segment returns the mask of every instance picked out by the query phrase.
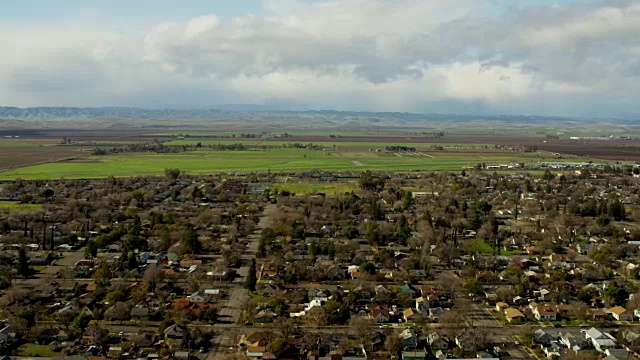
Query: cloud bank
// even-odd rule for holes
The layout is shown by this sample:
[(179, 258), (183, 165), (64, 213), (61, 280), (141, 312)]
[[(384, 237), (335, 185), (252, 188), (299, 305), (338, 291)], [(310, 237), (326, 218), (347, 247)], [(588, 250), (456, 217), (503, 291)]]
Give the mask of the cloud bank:
[(422, 112), (528, 114), (579, 116), (633, 116), (640, 111), (640, 3), (633, 1), (605, 1), (596, 3), (502, 8), (487, 0), (339, 0), (310, 3), (292, 0), (264, 1), (265, 15), (249, 15), (224, 19), (209, 13), (183, 22), (165, 22), (140, 30), (120, 30), (107, 24), (42, 25), (32, 28), (0, 23), (0, 42), (5, 50), (0, 58), (0, 98), (6, 105), (29, 106), (47, 105), (86, 106), (122, 105), (158, 107), (181, 106), (203, 106), (227, 103), (288, 103), (295, 107), (323, 109)]

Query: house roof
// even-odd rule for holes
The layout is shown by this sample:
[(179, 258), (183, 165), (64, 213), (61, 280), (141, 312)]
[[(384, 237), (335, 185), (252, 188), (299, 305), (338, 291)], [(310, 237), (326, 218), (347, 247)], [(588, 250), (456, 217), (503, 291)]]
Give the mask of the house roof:
[(611, 313), (613, 313), (617, 315), (621, 315), (622, 313), (626, 312), (626, 309), (620, 306), (616, 306), (609, 309)]
[(261, 353), (267, 350), (265, 346), (249, 345), (248, 347), (247, 345), (247, 352), (250, 353)]
[(537, 313), (540, 315), (555, 315), (557, 314), (555, 310), (550, 306), (545, 305), (541, 305), (536, 308)]
[(403, 314), (405, 318), (412, 317), (414, 314), (413, 310), (410, 308), (408, 308), (403, 311)]
[(505, 310), (505, 315), (510, 318), (514, 318), (523, 317), (525, 316), (518, 310), (514, 308), (508, 308), (506, 309)]

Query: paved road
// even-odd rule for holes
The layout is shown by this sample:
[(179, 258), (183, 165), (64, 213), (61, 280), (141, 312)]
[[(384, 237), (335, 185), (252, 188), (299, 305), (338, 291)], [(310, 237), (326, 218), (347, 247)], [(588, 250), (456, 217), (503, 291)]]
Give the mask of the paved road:
[(477, 303), (473, 303), (472, 308), (470, 312), (470, 322), (473, 326), (478, 327), (497, 327), (501, 328), (504, 327), (494, 316), (487, 308), (482, 305)]
[[(242, 287), (243, 281), (234, 284), (229, 290), (229, 295), (226, 301), (222, 303), (222, 306), (219, 311), (219, 319), (214, 326), (216, 330), (211, 350), (206, 359), (212, 359), (221, 353), (232, 351), (230, 348), (235, 346), (241, 329), (237, 324), (239, 322), (242, 312), (241, 306), (249, 296), (246, 290)], [(256, 257), (261, 233), (263, 229), (269, 225), (269, 215), (277, 210), (277, 206), (273, 204), (267, 204), (257, 225), (254, 232), (247, 237), (249, 241), (247, 250), (241, 257), (243, 264), (237, 272), (241, 279), (245, 279), (249, 272), (249, 262)]]

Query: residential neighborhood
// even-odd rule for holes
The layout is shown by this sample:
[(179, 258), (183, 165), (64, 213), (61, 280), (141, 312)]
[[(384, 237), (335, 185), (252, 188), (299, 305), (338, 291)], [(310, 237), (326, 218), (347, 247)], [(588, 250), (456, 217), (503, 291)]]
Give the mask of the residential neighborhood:
[[(0, 350), (9, 357), (156, 359), (211, 359), (228, 356), (253, 359), (545, 359), (630, 359), (640, 352), (640, 206), (639, 179), (620, 167), (590, 171), (498, 174), (479, 170), (406, 174), (364, 172), (355, 178), (337, 174), (323, 175), (322, 184), (353, 182), (358, 190), (335, 194), (313, 192), (298, 194), (276, 189), (283, 176), (305, 175), (269, 173), (232, 176), (190, 176), (167, 172), (166, 177), (41, 181), (18, 180), (0, 184), (0, 196), (33, 206), (29, 212), (5, 212), (0, 219), (1, 309)], [(414, 190), (427, 194), (414, 198)]]

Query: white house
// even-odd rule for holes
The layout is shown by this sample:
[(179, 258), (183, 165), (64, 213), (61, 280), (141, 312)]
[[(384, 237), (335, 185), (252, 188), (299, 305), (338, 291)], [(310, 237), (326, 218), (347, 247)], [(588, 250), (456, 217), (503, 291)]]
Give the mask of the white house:
[(190, 295), (188, 298), (191, 302), (205, 302), (207, 301), (208, 297), (203, 290), (200, 290)]
[(532, 307), (532, 312), (536, 319), (540, 321), (556, 321), (557, 317), (557, 313), (552, 307), (543, 305), (539, 305), (539, 306)]
[(614, 307), (609, 309), (611, 313), (611, 314), (616, 320), (621, 321), (631, 321), (633, 320), (633, 316), (631, 312), (620, 306), (616, 306)]
[(585, 338), (590, 341), (595, 349), (602, 353), (604, 353), (606, 349), (615, 348), (616, 346), (616, 341), (614, 337), (608, 333), (604, 333), (600, 331), (595, 328), (591, 328), (585, 332)]

